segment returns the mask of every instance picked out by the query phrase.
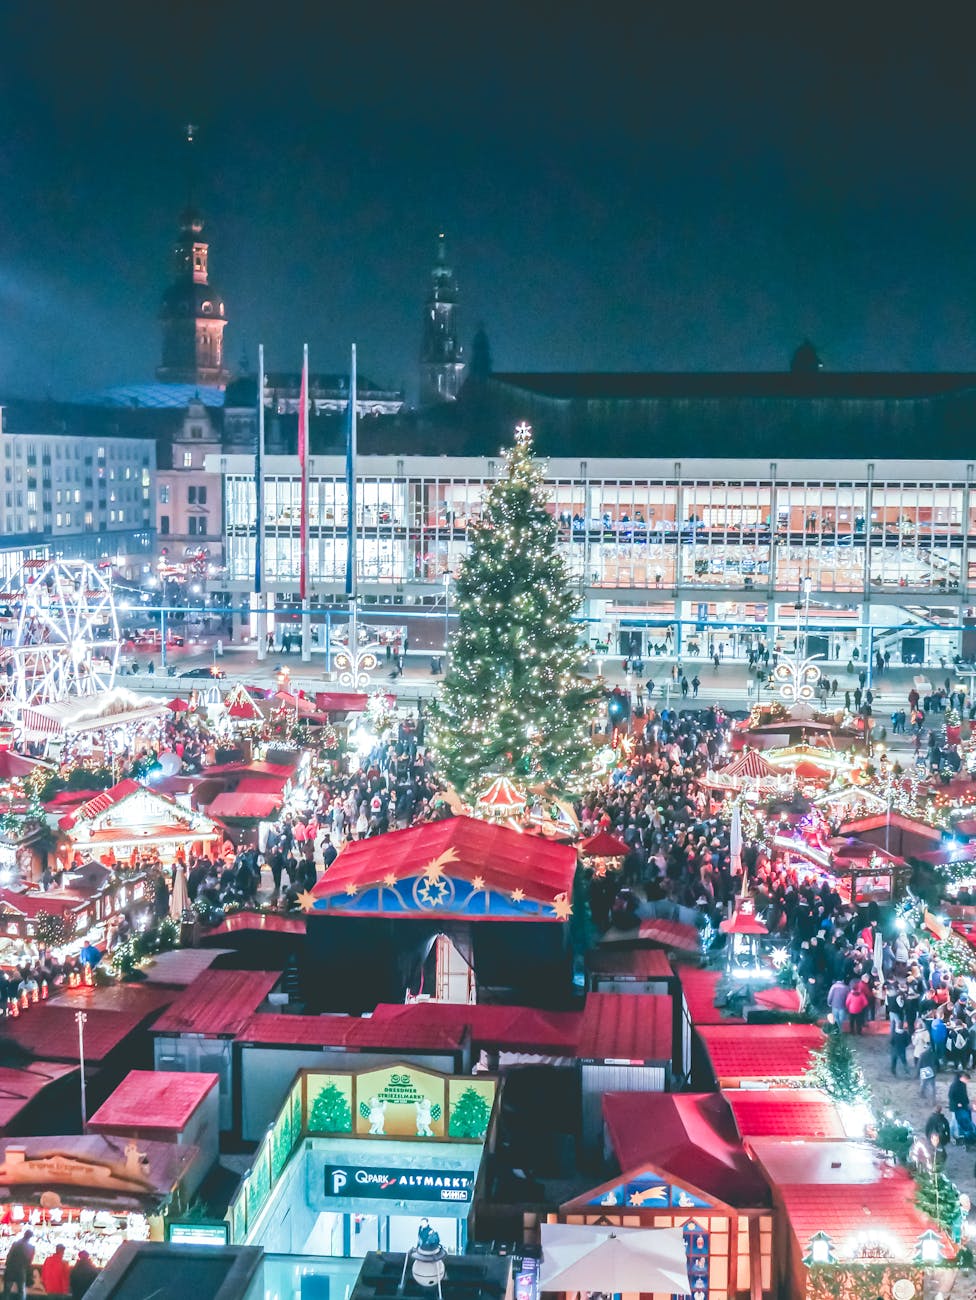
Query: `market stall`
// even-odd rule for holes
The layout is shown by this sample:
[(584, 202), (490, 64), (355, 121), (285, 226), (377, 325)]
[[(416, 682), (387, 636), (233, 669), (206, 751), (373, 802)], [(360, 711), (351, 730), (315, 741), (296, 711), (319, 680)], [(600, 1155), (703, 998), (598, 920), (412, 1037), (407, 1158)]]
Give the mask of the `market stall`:
[(28, 1226), (33, 1229), (37, 1266), (62, 1243), (69, 1266), (81, 1250), (87, 1250), (98, 1268), (105, 1265), (124, 1241), (163, 1240), (165, 1212), (184, 1204), (186, 1180), (199, 1156), (196, 1147), (156, 1142), (122, 1143), (102, 1136), (23, 1137), (6, 1145), (0, 1166), (0, 1259), (4, 1259), (14, 1239)]

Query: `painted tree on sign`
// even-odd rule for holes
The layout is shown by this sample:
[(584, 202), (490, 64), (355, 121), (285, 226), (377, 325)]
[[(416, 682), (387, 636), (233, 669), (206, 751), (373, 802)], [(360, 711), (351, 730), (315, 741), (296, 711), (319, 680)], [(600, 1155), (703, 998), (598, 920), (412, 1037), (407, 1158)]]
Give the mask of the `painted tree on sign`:
[(318, 1132), (350, 1132), (352, 1127), (352, 1117), (348, 1100), (341, 1090), (333, 1081), (320, 1090), (314, 1101), (309, 1119), (309, 1129)]

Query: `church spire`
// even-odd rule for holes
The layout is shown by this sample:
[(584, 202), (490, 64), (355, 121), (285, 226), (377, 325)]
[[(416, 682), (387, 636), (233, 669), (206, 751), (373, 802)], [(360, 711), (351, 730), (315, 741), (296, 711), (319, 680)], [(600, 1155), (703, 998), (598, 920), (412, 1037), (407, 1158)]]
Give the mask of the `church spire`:
[(438, 238), (435, 263), (431, 276), (431, 282), (426, 301), (420, 360), (420, 405), (429, 405), (456, 399), (461, 385), (464, 368), (457, 332), (456, 311), (458, 299), (457, 281), (448, 260), (445, 235), (441, 233)]
[[(193, 204), (193, 163), (188, 159), (188, 205), (180, 219), (179, 235), (174, 250), (174, 279), (164, 295), (160, 314), (163, 327), (162, 363), (157, 369), (157, 377), (164, 381), (224, 387), (230, 376), (223, 363), (223, 335), (227, 322), (224, 302), (218, 288), (209, 281), (209, 243), (204, 237), (204, 220)], [(196, 127), (188, 124), (185, 137), (189, 151), (193, 149)]]

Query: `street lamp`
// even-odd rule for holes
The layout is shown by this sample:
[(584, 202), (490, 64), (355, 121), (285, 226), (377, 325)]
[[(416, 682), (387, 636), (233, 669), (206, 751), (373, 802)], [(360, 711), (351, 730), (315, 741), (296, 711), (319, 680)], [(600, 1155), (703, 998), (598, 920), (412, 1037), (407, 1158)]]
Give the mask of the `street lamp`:
[(81, 1125), (83, 1134), (87, 1129), (87, 1109), (84, 1048), (84, 1027), (87, 1020), (87, 1014), (83, 1011), (75, 1012), (75, 1018), (78, 1029), (80, 1077), (80, 1093)]

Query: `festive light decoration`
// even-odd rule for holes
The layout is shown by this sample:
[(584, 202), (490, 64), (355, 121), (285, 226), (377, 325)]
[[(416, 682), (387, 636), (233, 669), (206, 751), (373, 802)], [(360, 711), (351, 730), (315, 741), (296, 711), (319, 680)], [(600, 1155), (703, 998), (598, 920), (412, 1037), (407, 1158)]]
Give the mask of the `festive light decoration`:
[(816, 665), (815, 660), (823, 656), (803, 656), (798, 652), (781, 660), (776, 666), (772, 674), (774, 681), (779, 684), (781, 697), (792, 703), (809, 702), (815, 698), (817, 684), (821, 676), (820, 670)]
[(520, 425), (502, 477), (489, 487), (480, 524), (469, 529), (470, 553), (461, 565), (456, 585), (457, 630), (451, 642), (450, 667), (432, 714), (434, 741), (444, 775), (463, 794), (501, 774), (572, 790), (585, 779), (593, 758), (590, 737), (599, 691), (581, 676), (585, 655), (572, 620), (579, 602), (557, 547), (557, 524), (548, 509), (541, 469), (532, 460), (531, 429)]
[(368, 688), (371, 682), (370, 673), (376, 669), (379, 663), (378, 652), (379, 646), (373, 644), (354, 650), (341, 649), (335, 652), (333, 660), (337, 673), (337, 680), (339, 684), (355, 690), (362, 690)]

